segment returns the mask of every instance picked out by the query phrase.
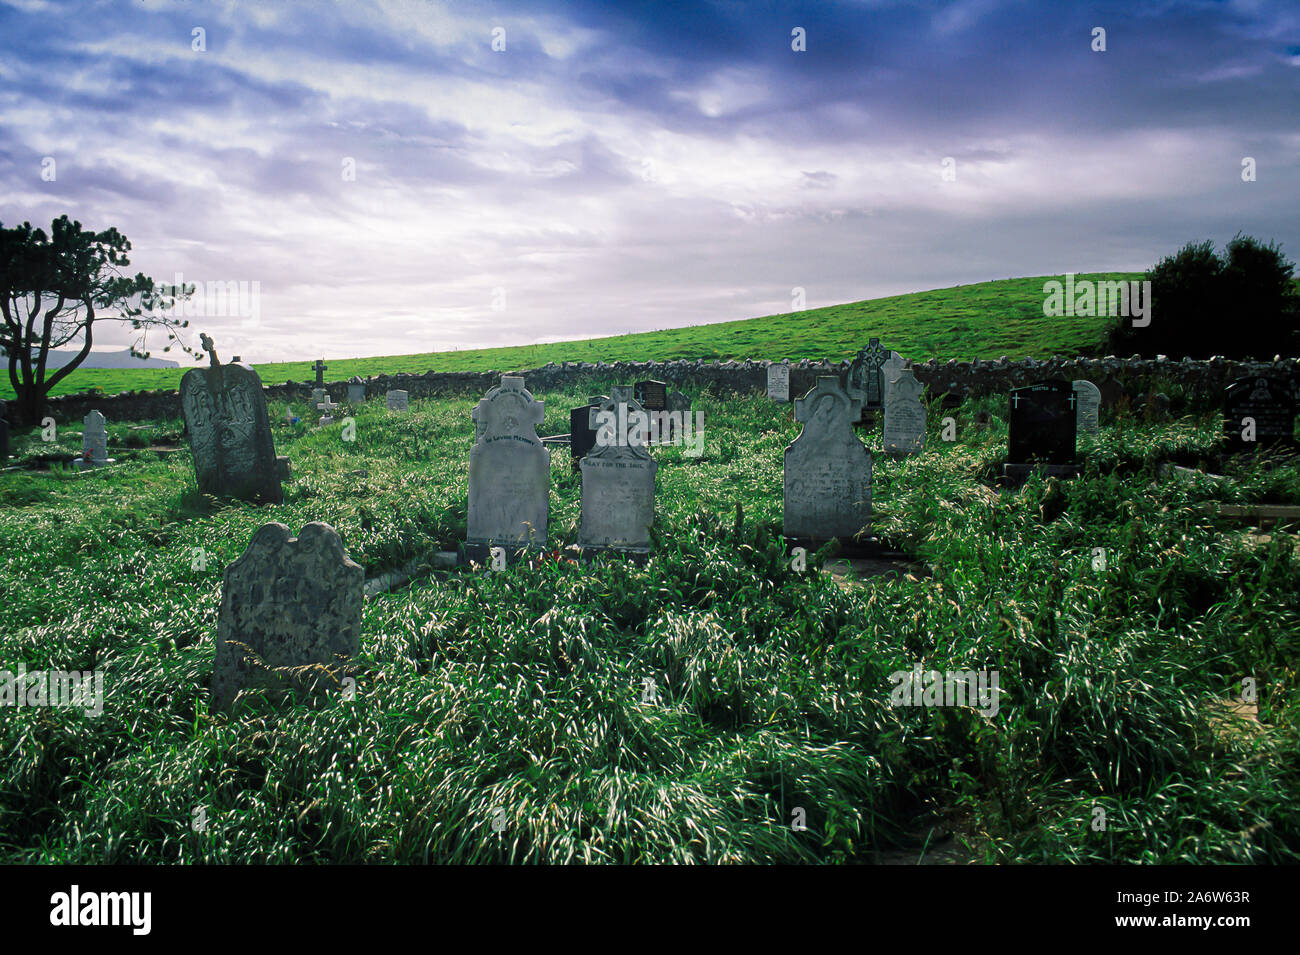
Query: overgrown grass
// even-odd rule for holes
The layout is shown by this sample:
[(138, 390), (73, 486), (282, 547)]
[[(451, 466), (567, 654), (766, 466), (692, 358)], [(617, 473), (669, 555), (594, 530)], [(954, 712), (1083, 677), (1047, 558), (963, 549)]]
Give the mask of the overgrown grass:
[[(1102, 347), (1110, 318), (1095, 316), (1045, 317), (1043, 285), (1051, 276), (991, 281), (749, 319), (579, 341), (355, 359), (329, 358), (326, 378), (331, 381), (381, 374), (527, 369), (564, 361), (599, 362), (694, 359), (849, 359), (873, 336), (912, 360), (1044, 357), (1093, 353)], [(97, 387), (108, 395), (130, 390), (175, 389), (191, 362), (178, 369), (89, 369), (72, 372), (51, 394), (66, 394)], [(314, 355), (295, 362), (260, 364), (256, 368), (265, 384), (315, 380)], [(1141, 278), (1138, 273), (1088, 273), (1078, 279), (1113, 280)], [(7, 379), (0, 382), (0, 399), (14, 396)]]
[[(656, 544), (649, 562), (537, 560), (497, 573), (423, 572), (409, 587), (365, 601), (358, 694), (284, 702), (253, 695), (231, 717), (210, 713), (208, 692), (222, 572), (264, 521), (332, 523), (370, 576), (464, 540), (471, 399), (414, 402), (407, 416), (369, 404), (356, 414), (357, 440), (276, 425), (277, 449), (295, 460), (283, 507), (207, 506), (197, 498), (189, 455), (127, 457), (110, 437), (121, 466), (85, 476), (0, 475), (0, 668), (103, 670), (108, 698), (102, 716), (48, 708), (0, 709), (0, 862), (860, 862), (955, 831), (964, 858), (993, 861), (1150, 862), (1297, 861), (1300, 856), (1296, 660), (1300, 647), (1300, 566), (1290, 534), (1260, 544), (1206, 511), (1213, 502), (1300, 501), (1300, 471), (1294, 463), (1237, 463), (1226, 486), (1159, 480), (1160, 462), (1208, 459), (1218, 437), (1213, 415), (1162, 422), (1106, 418), (1100, 436), (1080, 438), (1089, 466), (1078, 481), (1031, 480), (1021, 491), (998, 491), (983, 478), (1005, 452), (1004, 400), (984, 399), (932, 415), (928, 450), (908, 460), (876, 459), (877, 532), (931, 572), (838, 584), (814, 557), (807, 575), (792, 571), (780, 543), (782, 449), (798, 432), (788, 405), (702, 396), (708, 447), (700, 460), (659, 448)], [(969, 709), (890, 707), (890, 673), (918, 665), (931, 670), (998, 670), (1003, 694), (996, 716)], [(551, 541), (576, 540), (581, 487), (560, 450), (552, 463)], [(1217, 704), (1239, 694), (1245, 676), (1257, 685), (1259, 726), (1229, 731)], [(563, 432), (582, 393), (549, 393), (542, 433)], [(942, 414), (959, 421), (958, 442), (938, 439)], [(40, 436), (22, 434), (18, 452), (32, 451)], [(801, 808), (808, 830), (790, 827)]]

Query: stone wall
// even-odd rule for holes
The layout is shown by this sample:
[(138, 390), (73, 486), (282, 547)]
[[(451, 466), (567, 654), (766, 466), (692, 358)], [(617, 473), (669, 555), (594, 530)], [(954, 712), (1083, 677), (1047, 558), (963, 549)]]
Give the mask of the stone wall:
[[(1089, 379), (1113, 395), (1121, 393), (1132, 396), (1175, 383), (1217, 405), (1223, 386), (1238, 377), (1263, 374), (1282, 379), (1300, 397), (1300, 359), (1283, 359), (1273, 362), (1242, 362), (1215, 357), (1207, 361), (1109, 358), (1088, 359), (932, 361), (913, 365), (916, 378), (928, 387), (929, 395), (976, 396), (1006, 392), (1009, 388), (1052, 378)], [(524, 375), (528, 389), (536, 392), (612, 378), (629, 384), (642, 379), (659, 379), (689, 393), (708, 391), (718, 393), (766, 392), (766, 361), (674, 361), (670, 362), (563, 363), (512, 373)], [(181, 418), (179, 394), (172, 390), (104, 396), (81, 394), (49, 399), (47, 412), (60, 422), (78, 422), (92, 409), (100, 410), (112, 421)], [(407, 390), (411, 399), (450, 395), (477, 397), (500, 382), (501, 371), (381, 375), (367, 379), (368, 397), (380, 400), (389, 389)], [(791, 363), (790, 395), (801, 395), (813, 387), (819, 375), (843, 375), (850, 363), (806, 360)], [(313, 382), (288, 382), (264, 387), (268, 400), (291, 400), (307, 413)], [(327, 383), (332, 401), (346, 400), (347, 381)], [(17, 408), (10, 402), (7, 417), (16, 422)]]

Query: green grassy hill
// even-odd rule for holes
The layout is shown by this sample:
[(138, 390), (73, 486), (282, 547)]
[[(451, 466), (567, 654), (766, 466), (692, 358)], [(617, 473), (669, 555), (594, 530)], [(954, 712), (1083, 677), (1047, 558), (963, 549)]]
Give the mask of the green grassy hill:
[[(849, 359), (873, 334), (889, 347), (918, 362), (932, 358), (1014, 358), (1088, 354), (1100, 349), (1109, 319), (1102, 317), (1044, 317), (1043, 284), (1053, 275), (992, 281), (729, 322), (561, 343), (354, 359), (309, 355), (301, 361), (257, 365), (257, 370), (266, 384), (315, 379), (310, 364), (320, 356), (328, 363), (327, 381), (385, 373), (423, 373), (427, 371), (507, 371), (567, 361), (632, 361), (688, 359)], [(107, 393), (177, 387), (185, 369), (83, 370), (71, 374), (52, 394), (66, 394), (97, 387)], [(1140, 273), (1091, 273), (1077, 277), (1098, 280), (1140, 279)], [(239, 352), (238, 345), (217, 343), (225, 359)], [(0, 384), (0, 397), (13, 397), (7, 380)]]

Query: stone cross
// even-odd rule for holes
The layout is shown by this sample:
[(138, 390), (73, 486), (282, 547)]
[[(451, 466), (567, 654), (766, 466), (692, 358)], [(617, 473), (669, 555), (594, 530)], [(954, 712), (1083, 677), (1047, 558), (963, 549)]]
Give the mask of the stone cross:
[(210, 366), (214, 368), (219, 367), (219, 361), (213, 341), (206, 333), (200, 333), (200, 340), (203, 351), (209, 352)]
[(848, 376), (847, 390), (852, 397), (859, 398), (864, 409), (878, 409), (882, 407), (884, 398), (883, 381), (883, 367), (892, 354), (882, 346), (878, 338), (871, 337), (867, 346), (861, 349), (851, 367)]
[(324, 386), (323, 374), (328, 366), (320, 359), (318, 359), (313, 366), (316, 374), (316, 380), (315, 384), (319, 388)]

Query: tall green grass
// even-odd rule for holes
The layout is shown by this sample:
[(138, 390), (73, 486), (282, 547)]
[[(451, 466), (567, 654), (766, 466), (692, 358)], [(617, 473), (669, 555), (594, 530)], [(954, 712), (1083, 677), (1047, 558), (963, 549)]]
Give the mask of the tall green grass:
[[(1079, 439), (1088, 467), (1077, 481), (1031, 480), (1021, 491), (999, 491), (983, 479), (1005, 452), (1004, 402), (986, 398), (957, 408), (958, 442), (941, 442), (936, 406), (927, 451), (910, 459), (875, 458), (876, 532), (915, 558), (912, 574), (837, 584), (815, 554), (807, 574), (793, 572), (780, 544), (782, 448), (798, 433), (790, 409), (761, 399), (700, 397), (708, 442), (702, 459), (660, 448), (655, 549), (650, 561), (538, 559), (500, 573), (422, 570), (409, 586), (365, 601), (356, 698), (248, 696), (230, 717), (210, 712), (208, 691), (222, 571), (264, 521), (332, 523), (370, 576), (464, 540), (471, 399), (416, 401), (406, 416), (368, 404), (356, 414), (357, 439), (277, 425), (276, 445), (296, 466), (283, 506), (207, 505), (197, 497), (188, 454), (157, 461), (148, 451), (91, 476), (0, 475), (0, 668), (103, 670), (108, 694), (103, 716), (53, 709), (0, 710), (0, 862), (871, 862), (879, 850), (920, 854), (950, 833), (960, 856), (975, 862), (1296, 862), (1300, 856), (1296, 660), (1300, 645), (1300, 563), (1288, 534), (1261, 545), (1207, 514), (1212, 502), (1300, 501), (1300, 471), (1293, 462), (1234, 462), (1225, 487), (1159, 480), (1159, 463), (1208, 459), (1218, 437), (1213, 416), (1158, 422), (1106, 418), (1100, 436)], [(891, 707), (889, 673), (912, 668), (998, 670), (1004, 694), (996, 717), (965, 709)], [(557, 546), (576, 541), (581, 487), (560, 450), (552, 465), (551, 539)], [(1259, 728), (1228, 732), (1214, 721), (1247, 676), (1259, 687)], [(585, 395), (551, 392), (541, 433), (567, 431), (567, 410)], [(211, 555), (206, 570), (193, 569), (196, 547)], [(994, 417), (983, 431), (972, 422), (981, 409)]]

